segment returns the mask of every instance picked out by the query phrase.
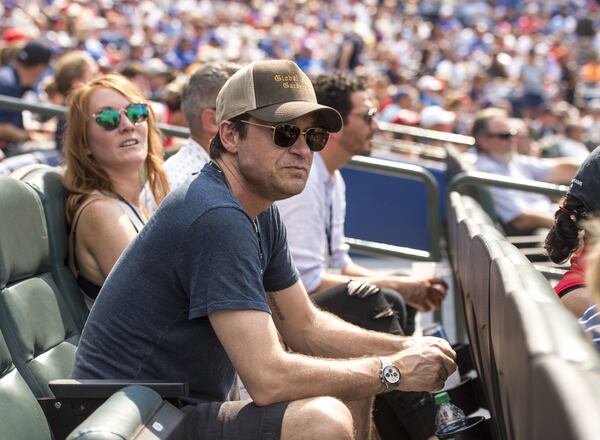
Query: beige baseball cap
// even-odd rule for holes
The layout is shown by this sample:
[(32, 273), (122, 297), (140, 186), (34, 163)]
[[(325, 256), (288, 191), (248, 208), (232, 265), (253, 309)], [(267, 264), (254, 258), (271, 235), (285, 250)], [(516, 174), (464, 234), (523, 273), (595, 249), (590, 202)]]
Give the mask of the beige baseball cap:
[(284, 123), (314, 112), (317, 125), (331, 132), (337, 132), (342, 128), (343, 124), (340, 114), (333, 108), (318, 104), (312, 84), (309, 78), (294, 62), (287, 60), (269, 60), (254, 62), (239, 70), (229, 78), (222, 88), (217, 98), (216, 105), (217, 123), (231, 119), (242, 114), (247, 113), (256, 118), (270, 123)]

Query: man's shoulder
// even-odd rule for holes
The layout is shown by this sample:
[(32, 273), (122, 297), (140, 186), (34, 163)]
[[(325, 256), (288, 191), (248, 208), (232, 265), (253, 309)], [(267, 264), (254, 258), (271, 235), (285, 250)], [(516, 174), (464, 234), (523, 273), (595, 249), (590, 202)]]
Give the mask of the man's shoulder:
[(175, 154), (164, 163), (164, 169), (170, 184), (172, 190), (179, 186), (188, 179), (195, 173), (199, 172), (210, 159), (208, 155), (200, 145), (190, 140)]
[(0, 91), (1, 89), (5, 95), (7, 92), (12, 91), (11, 95), (18, 96), (14, 94), (21, 91), (14, 68), (9, 66), (0, 67)]
[(170, 215), (182, 219), (186, 218), (193, 221), (209, 211), (222, 208), (225, 212), (230, 209), (237, 210), (241, 210), (241, 208), (225, 184), (214, 174), (210, 168), (206, 168), (199, 173), (196, 177), (187, 180), (172, 191), (163, 203), (165, 207), (164, 211)]
[(484, 172), (496, 173), (497, 174), (501, 173), (504, 168), (500, 162), (492, 158), (491, 156), (477, 152), (475, 161), (474, 163), (477, 170)]

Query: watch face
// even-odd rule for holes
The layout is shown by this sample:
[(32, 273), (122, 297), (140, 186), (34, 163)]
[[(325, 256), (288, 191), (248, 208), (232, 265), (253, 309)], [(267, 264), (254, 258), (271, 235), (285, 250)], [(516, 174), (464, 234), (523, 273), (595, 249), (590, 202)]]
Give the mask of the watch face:
[(398, 383), (400, 379), (400, 375), (399, 371), (397, 367), (393, 365), (389, 365), (384, 368), (383, 373), (385, 380), (389, 383), (394, 384)]

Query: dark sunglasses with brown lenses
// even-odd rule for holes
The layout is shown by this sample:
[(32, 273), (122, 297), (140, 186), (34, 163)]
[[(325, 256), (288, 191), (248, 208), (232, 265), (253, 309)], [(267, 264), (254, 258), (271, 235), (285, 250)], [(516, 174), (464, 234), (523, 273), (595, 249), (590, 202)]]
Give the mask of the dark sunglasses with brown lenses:
[(240, 120), (244, 123), (255, 126), (267, 128), (273, 130), (273, 141), (276, 146), (283, 148), (288, 148), (295, 144), (300, 135), (304, 135), (307, 145), (312, 152), (320, 151), (326, 146), (330, 133), (326, 130), (319, 128), (309, 128), (303, 131), (297, 126), (290, 124), (286, 124), (268, 125), (251, 122), (252, 121)]

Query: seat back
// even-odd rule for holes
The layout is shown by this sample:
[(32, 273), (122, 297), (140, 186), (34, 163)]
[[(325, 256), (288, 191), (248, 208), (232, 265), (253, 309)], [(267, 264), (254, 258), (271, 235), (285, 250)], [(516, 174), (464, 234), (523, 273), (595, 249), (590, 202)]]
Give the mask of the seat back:
[(8, 348), (1, 332), (0, 333), (0, 417), (1, 437), (7, 439), (51, 440), (52, 436), (44, 415), (33, 394), (13, 364)]
[(69, 377), (74, 361), (75, 351), (81, 332), (81, 324), (72, 314), (72, 308), (61, 292), (52, 275), (52, 265), (48, 229), (41, 201), (37, 193), (30, 186), (9, 177), (0, 177), (0, 210), (2, 217), (0, 224), (0, 328), (3, 332), (15, 365), (36, 396), (53, 396), (47, 384), (49, 380)]
[[(464, 154), (454, 147), (449, 145), (445, 147), (447, 150), (446, 165), (447, 173), (446, 171), (447, 182), (451, 182), (454, 177), (463, 172), (472, 171), (476, 170), (474, 164), (468, 162), (465, 158)], [(485, 212), (493, 219), (497, 219), (493, 201), (490, 191), (487, 187), (478, 185), (468, 185), (461, 189), (461, 193), (471, 197), (476, 200)]]
[(600, 409), (600, 370), (596, 369), (588, 370), (582, 369), (577, 365), (555, 356), (546, 356), (534, 362), (532, 373), (532, 427), (530, 440), (563, 439), (592, 440), (600, 438), (600, 431), (598, 425)]
[(65, 207), (66, 191), (63, 184), (61, 172), (58, 168), (42, 165), (22, 176), (21, 180), (35, 189), (42, 203), (48, 230), (50, 254), (51, 272), (59, 288), (70, 308), (72, 314), (76, 320), (78, 326), (82, 329), (88, 314), (88, 310), (73, 274), (67, 266), (68, 238), (67, 224), (65, 214)]
[[(531, 439), (534, 433), (531, 421), (532, 411), (538, 403), (532, 384), (535, 379), (534, 363), (547, 356), (555, 356), (583, 367), (590, 367), (599, 362), (598, 355), (568, 311), (558, 302), (547, 280), (530, 264), (509, 264), (503, 276), (513, 278), (512, 282), (504, 283), (504, 309), (502, 313), (505, 322), (500, 325), (503, 329), (502, 344), (495, 359), (499, 374), (499, 389), (507, 395), (510, 414), (511, 428), (515, 439)], [(548, 420), (555, 415), (547, 414)]]

